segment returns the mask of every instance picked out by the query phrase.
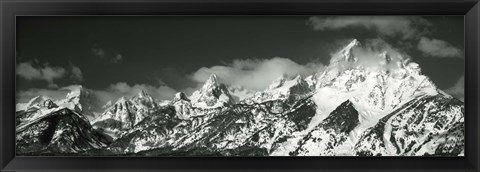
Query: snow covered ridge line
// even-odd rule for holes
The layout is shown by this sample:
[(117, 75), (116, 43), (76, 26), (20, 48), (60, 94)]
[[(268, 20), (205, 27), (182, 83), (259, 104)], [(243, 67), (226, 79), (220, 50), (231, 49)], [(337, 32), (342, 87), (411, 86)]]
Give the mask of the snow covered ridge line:
[(96, 100), (85, 88), (79, 87), (63, 100), (55, 100), (45, 97), (37, 97), (22, 105), (18, 104), (16, 117), (17, 133), (17, 154), (22, 155), (84, 155), (189, 156), (201, 155), (222, 156), (464, 156), (464, 103), (438, 89), (428, 77), (422, 74), (419, 65), (405, 58), (388, 47), (375, 54), (359, 52), (358, 46), (369, 46), (354, 40), (333, 56), (330, 65), (323, 71), (304, 78), (300, 76), (290, 79), (281, 77), (275, 81), (264, 91), (257, 92), (241, 100), (236, 100), (230, 90), (235, 90), (219, 82), (216, 75), (212, 74), (202, 87), (190, 96), (178, 92), (170, 101), (160, 103), (143, 91), (131, 98), (123, 97), (102, 107), (94, 106), (92, 102)]

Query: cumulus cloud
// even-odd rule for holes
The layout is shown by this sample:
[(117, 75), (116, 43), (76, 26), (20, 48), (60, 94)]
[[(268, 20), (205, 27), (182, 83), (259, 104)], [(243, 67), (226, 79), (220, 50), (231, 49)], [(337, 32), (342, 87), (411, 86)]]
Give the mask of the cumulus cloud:
[(449, 43), (445, 41), (436, 39), (432, 39), (424, 37), (421, 37), (417, 47), (421, 52), (428, 56), (433, 57), (461, 57), (463, 51), (458, 48), (455, 47)]
[(276, 79), (282, 76), (291, 77), (298, 75), (306, 76), (320, 71), (324, 69), (324, 65), (320, 63), (310, 63), (303, 65), (297, 63), (287, 58), (276, 57), (271, 59), (255, 59), (233, 60), (233, 62), (229, 64), (209, 67), (203, 67), (188, 76), (193, 80), (199, 83), (204, 83), (213, 72), (219, 77), (221, 83), (234, 86), (242, 86), (247, 89), (256, 90), (263, 90), (272, 82)]
[(314, 30), (335, 30), (348, 28), (352, 27), (363, 28), (370, 30), (374, 30), (378, 32), (382, 36), (387, 36), (391, 37), (395, 36), (399, 36), (404, 39), (410, 39), (422, 34), (424, 31), (419, 28), (422, 27), (431, 25), (428, 21), (420, 17), (390, 16), (336, 16), (326, 17), (316, 16), (311, 18), (306, 22), (312, 26)]
[(30, 80), (42, 80), (46, 81), (50, 84), (54, 84), (53, 79), (58, 79), (63, 77), (67, 74), (67, 70), (65, 68), (59, 67), (52, 67), (47, 64), (42, 65), (44, 66), (34, 67), (31, 62), (23, 62), (18, 64), (16, 69), (17, 71), (17, 75), (25, 79)]
[(464, 82), (464, 76), (461, 76), (455, 84), (451, 87), (444, 91), (451, 95), (462, 101), (464, 101), (464, 89), (465, 91)]
[(47, 63), (40, 65), (34, 65), (39, 63), (38, 60), (34, 60), (34, 63), (30, 62), (22, 62), (18, 64), (16, 69), (18, 76), (29, 81), (38, 80), (47, 82), (49, 87), (57, 88), (58, 87), (54, 82), (54, 80), (59, 79), (70, 76), (71, 79), (75, 82), (84, 80), (83, 75), (81, 69), (77, 66), (70, 64), (70, 68), (67, 70), (66, 68), (62, 67), (55, 66), (51, 66)]

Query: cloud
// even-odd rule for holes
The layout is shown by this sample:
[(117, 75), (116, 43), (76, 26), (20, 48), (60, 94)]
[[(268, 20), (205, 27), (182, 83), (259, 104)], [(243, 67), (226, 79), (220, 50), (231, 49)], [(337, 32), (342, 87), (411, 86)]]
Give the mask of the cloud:
[(80, 68), (72, 64), (70, 65), (71, 67), (71, 76), (73, 80), (78, 81), (84, 81), (83, 74)]
[(108, 51), (103, 48), (99, 47), (96, 45), (95, 44), (91, 50), (94, 56), (105, 61), (109, 63), (111, 63), (115, 64), (121, 62), (124, 58), (122, 54), (116, 53), (118, 54), (112, 53)]
[(67, 95), (69, 91), (64, 89), (43, 89), (33, 88), (25, 91), (21, 91), (17, 92), (16, 96), (18, 104), (19, 103), (23, 103), (27, 102), (32, 98), (38, 96), (44, 96), (49, 97), (55, 99), (63, 99)]
[(380, 36), (386, 36), (390, 37), (399, 36), (404, 39), (408, 39), (413, 38), (419, 35), (423, 34), (424, 31), (419, 28), (431, 25), (428, 21), (420, 17), (386, 16), (346, 16), (324, 17), (316, 16), (308, 19), (307, 24), (311, 25), (314, 30), (336, 30), (354, 27), (377, 31)]
[(91, 49), (92, 53), (97, 57), (103, 58), (104, 56), (105, 58), (106, 53), (103, 48), (99, 48), (95, 47)]
[(464, 88), (465, 90), (464, 83), (464, 76), (461, 76), (455, 84), (451, 87), (444, 91), (451, 95), (462, 101), (464, 101)]
[[(196, 81), (192, 80), (189, 76), (192, 72), (180, 67), (174, 67), (168, 66), (170, 67), (159, 68), (161, 69), (152, 72), (152, 76), (149, 78), (153, 78), (153, 82), (161, 83), (159, 84), (167, 85), (178, 90), (180, 90), (188, 94), (191, 93), (184, 90), (192, 87), (199, 83)], [(162, 83), (158, 82), (158, 80), (162, 80)]]
[(35, 58), (33, 62), (22, 62), (18, 64), (16, 69), (18, 76), (29, 81), (37, 80), (38, 81), (46, 81), (49, 87), (58, 88), (58, 85), (54, 83), (54, 79), (55, 80), (70, 76), (71, 79), (75, 82), (80, 81), (84, 81), (82, 72), (80, 68), (70, 63), (70, 68), (67, 70), (66, 68), (55, 66), (51, 66), (47, 63), (40, 65), (33, 65), (40, 63)]
[[(101, 104), (98, 106), (102, 106), (109, 101), (114, 101), (123, 96), (130, 98), (138, 94), (142, 90), (150, 95), (157, 100), (171, 100), (174, 96), (177, 91), (167, 86), (163, 85), (159, 86), (155, 86), (144, 84), (138, 84), (130, 85), (124, 82), (120, 82), (115, 84), (112, 84), (108, 87), (104, 89), (90, 90), (100, 101)], [(62, 99), (69, 93), (72, 88), (77, 88), (79, 85), (73, 85), (60, 88), (52, 88), (42, 89), (34, 88), (24, 91), (19, 91), (16, 96), (17, 96), (17, 102), (20, 103), (28, 102), (33, 97), (41, 95), (49, 97), (57, 100)]]
[(428, 56), (434, 57), (438, 57), (442, 58), (447, 57), (462, 57), (463, 51), (453, 46), (447, 42), (442, 40), (426, 38), (427, 37), (421, 37), (417, 47), (421, 52)]
[(432, 33), (430, 29), (432, 25), (429, 21), (421, 17), (406, 16), (344, 16), (326, 17), (316, 16), (308, 19), (307, 24), (313, 27), (314, 30), (324, 31), (327, 30), (337, 30), (349, 28), (363, 28), (369, 30), (375, 31), (379, 37), (388, 37), (395, 38), (399, 37), (404, 40), (397, 42), (405, 48), (415, 47), (411, 45), (417, 45), (418, 50), (428, 56), (435, 57), (462, 57), (463, 51), (453, 46), (446, 41), (424, 37)]
[(230, 64), (208, 67), (203, 67), (188, 76), (191, 79), (199, 83), (204, 83), (212, 73), (216, 74), (221, 82), (228, 85), (237, 86), (242, 86), (247, 89), (256, 90), (263, 90), (276, 79), (282, 76), (293, 77), (297, 75), (306, 76), (320, 71), (324, 69), (324, 65), (320, 63), (310, 63), (303, 65), (297, 63), (287, 58), (276, 57), (271, 59), (255, 59), (235, 60)]
[(37, 67), (37, 68), (33, 66), (31, 62), (22, 62), (17, 65), (17, 75), (25, 79), (30, 80), (42, 80), (46, 81), (50, 84), (54, 84), (53, 79), (58, 79), (63, 77), (67, 74), (67, 70), (65, 68), (59, 67), (52, 67), (47, 64), (42, 65), (44, 66)]
[(174, 89), (164, 85), (159, 86), (155, 86), (144, 84), (140, 84), (130, 85), (124, 82), (118, 82), (120, 83), (112, 84), (110, 85), (107, 90), (103, 91), (103, 93), (106, 93), (110, 95), (103, 95), (109, 97), (118, 98), (122, 96), (128, 97), (132, 97), (136, 95), (142, 90), (143, 90), (154, 98), (160, 100), (168, 100), (172, 99), (177, 91)]
[(112, 59), (113, 63), (116, 63), (120, 62), (123, 58), (122, 54), (118, 54)]

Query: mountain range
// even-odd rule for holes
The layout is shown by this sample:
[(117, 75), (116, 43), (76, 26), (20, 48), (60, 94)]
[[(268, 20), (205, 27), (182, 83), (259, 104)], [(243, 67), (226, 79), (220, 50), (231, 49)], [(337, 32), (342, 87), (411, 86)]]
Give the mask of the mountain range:
[[(56, 100), (43, 96), (38, 96), (23, 104), (17, 104), (16, 121), (17, 155), (78, 155), (173, 156), (463, 156), (465, 144), (464, 103), (440, 90), (428, 77), (422, 74), (420, 66), (399, 54), (388, 51), (371, 55), (367, 58), (356, 55), (356, 48), (365, 46), (355, 39), (333, 54), (329, 65), (322, 71), (309, 76), (280, 77), (264, 90), (255, 92), (220, 83), (216, 75), (212, 74), (200, 89), (188, 96), (180, 91), (171, 100), (159, 102), (143, 90), (133, 97), (123, 97), (99, 107), (99, 101), (90, 90), (81, 86), (70, 87), (71, 91), (64, 99)], [(236, 96), (239, 91), (243, 96)]]

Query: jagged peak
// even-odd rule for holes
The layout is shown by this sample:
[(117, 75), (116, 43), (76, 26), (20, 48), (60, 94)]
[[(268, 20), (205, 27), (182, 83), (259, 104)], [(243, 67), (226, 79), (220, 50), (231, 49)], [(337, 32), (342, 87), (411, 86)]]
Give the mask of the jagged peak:
[(204, 84), (204, 88), (207, 87), (212, 86), (216, 86), (218, 84), (217, 75), (214, 73), (212, 73)]
[(297, 75), (296, 77), (290, 80), (286, 80), (288, 79), (284, 76), (282, 76), (273, 81), (270, 85), (269, 84), (268, 90), (276, 89), (284, 87), (291, 87), (302, 83), (306, 83), (306, 82), (301, 75)]
[(43, 101), (45, 102), (43, 103), (54, 103), (53, 100), (49, 99), (47, 99)]
[(131, 98), (130, 101), (136, 104), (141, 104), (149, 106), (150, 105), (155, 105), (155, 100), (151, 95), (147, 93), (147, 91), (143, 90), (143, 89), (139, 91), (137, 95)]
[(353, 102), (348, 99), (347, 100), (343, 102), (340, 106), (349, 106), (353, 107)]
[(50, 99), (48, 99), (44, 101), (43, 104), (43, 105), (49, 109), (53, 108), (58, 107), (57, 104), (56, 104)]
[(210, 76), (201, 88), (201, 89), (196, 91), (191, 95), (190, 100), (193, 100), (192, 96), (196, 97), (193, 95), (196, 94), (198, 95), (203, 94), (217, 90), (223, 90), (227, 91), (227, 95), (228, 94), (228, 90), (226, 86), (226, 85), (223, 84), (218, 82), (218, 80), (216, 74), (212, 73)]
[(87, 92), (88, 92), (86, 88), (81, 85), (74, 85), (66, 87), (65, 87), (62, 89), (71, 91), (67, 94), (66, 98), (67, 97), (68, 98), (81, 97), (83, 95), (87, 94)]
[(176, 93), (174, 97), (174, 101), (184, 100), (189, 101), (190, 101), (186, 95), (186, 94), (182, 92), (177, 92), (179, 93)]
[[(411, 62), (409, 56), (398, 51), (385, 42), (376, 40), (366, 40), (366, 42), (363, 46), (357, 39), (353, 39), (350, 43), (346, 44), (341, 50), (333, 54), (329, 64), (320, 77), (327, 77), (327, 79), (334, 79), (346, 71), (353, 70), (358, 70), (368, 72), (375, 72), (393, 76), (399, 78), (408, 75), (421, 75), (421, 70), (419, 65), (415, 62)], [(359, 51), (358, 54), (354, 50), (356, 46)]]
[(347, 45), (344, 49), (345, 50), (349, 50), (354, 47), (361, 44), (357, 39), (353, 38)]
[(209, 76), (209, 80), (215, 81), (215, 83), (217, 79), (217, 75), (214, 73), (213, 73)]
[(371, 55), (375, 56), (379, 58), (381, 64), (388, 64), (393, 61), (402, 62), (405, 58), (402, 54), (396, 51), (395, 49), (391, 48), (389, 44), (384, 42), (380, 43), (377, 43), (374, 41), (367, 40), (364, 48), (358, 39), (354, 39), (347, 44), (337, 52), (333, 54), (329, 64), (336, 66), (335, 65), (342, 62), (357, 62), (364, 57), (359, 57), (353, 54), (353, 49), (357, 47), (362, 49), (368, 53), (377, 53), (377, 55)]
[(351, 41), (339, 51), (336, 55), (336, 58), (335, 56), (330, 60), (330, 64), (339, 63), (337, 62), (344, 61), (349, 62), (353, 61), (357, 61), (356, 57), (353, 56), (352, 52), (351, 52), (353, 48), (360, 45), (361, 43), (356, 39), (354, 39)]
[(146, 91), (142, 90), (141, 89), (137, 95), (139, 98), (150, 97), (150, 96)]
[(215, 102), (219, 103), (217, 102), (231, 103), (233, 99), (232, 98), (228, 89), (225, 84), (219, 83), (215, 74), (211, 74), (209, 78), (205, 83), (201, 89), (199, 90), (194, 91), (188, 99), (193, 103), (195, 104), (199, 103), (201, 104), (207, 102), (205, 106), (203, 107), (210, 107), (218, 105), (219, 104), (213, 105), (211, 105)]

